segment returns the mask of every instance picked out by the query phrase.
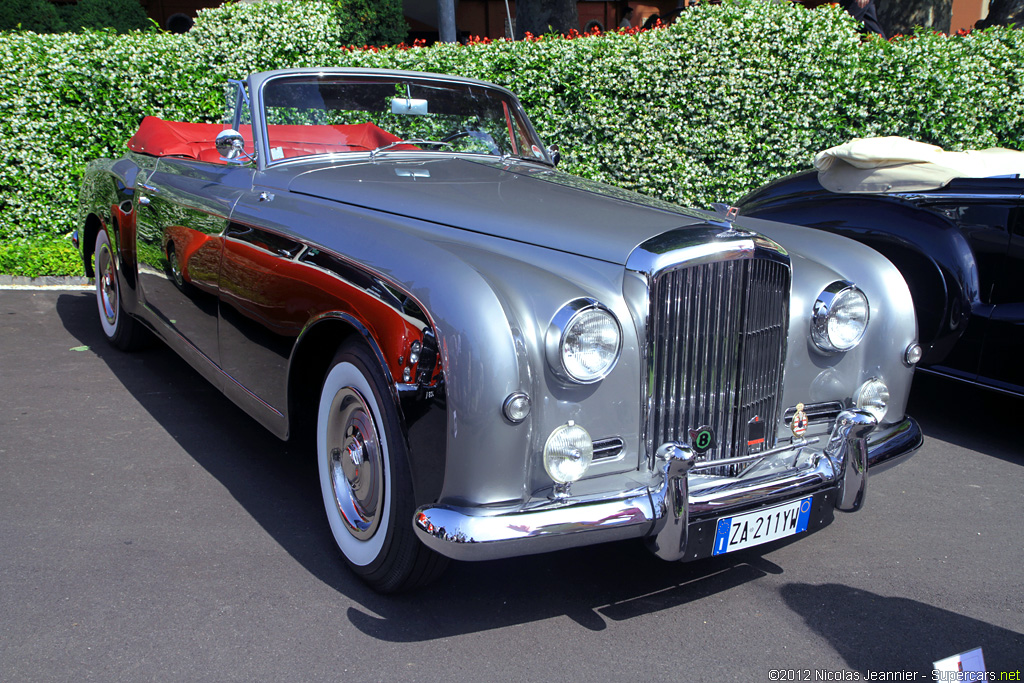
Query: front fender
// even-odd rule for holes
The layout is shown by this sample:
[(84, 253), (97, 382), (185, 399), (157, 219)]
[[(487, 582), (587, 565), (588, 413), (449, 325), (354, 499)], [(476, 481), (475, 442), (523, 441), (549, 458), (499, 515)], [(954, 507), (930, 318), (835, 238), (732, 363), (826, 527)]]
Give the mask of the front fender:
[[(492, 442), (504, 439), (505, 432), (516, 435), (517, 448), (525, 437), (525, 447), (513, 457), (517, 466), (507, 469), (507, 476), (520, 480), (522, 501), (549, 493), (553, 483), (543, 467), (542, 455), (547, 438), (557, 428), (571, 421), (584, 428), (596, 442), (621, 441), (622, 448), (618, 455), (597, 461), (589, 468), (587, 478), (637, 471), (640, 446), (641, 400), (640, 352), (632, 315), (623, 298), (623, 266), (542, 248), (485, 239), (445, 247), (461, 261), (471, 265), (485, 285), (484, 300), (498, 302), (514, 341), (521, 384), (514, 389), (528, 393), (534, 406), (528, 419), (514, 426), (500, 414), (505, 396), (489, 395), (490, 407), (481, 413), (490, 425), (489, 433), (485, 423), (483, 435)], [(594, 384), (577, 384), (558, 376), (551, 368), (545, 349), (552, 320), (563, 306), (579, 298), (595, 299), (612, 311), (622, 329), (622, 347), (619, 360), (608, 376)], [(449, 491), (476, 491), (481, 480), (490, 482), (490, 487), (501, 483), (490, 467), (470, 473), (464, 468), (449, 469)], [(485, 362), (484, 377), (494, 372)]]
[[(480, 271), (450, 249), (451, 229), (440, 229), (435, 235), (416, 221), (328, 201), (280, 194), (271, 202), (255, 203), (243, 219), (290, 236), (332, 254), (410, 297), (427, 317), (438, 344), (447, 415), (444, 436), (444, 484), (440, 496), (480, 504), (522, 499), (525, 488), (523, 474), (530, 435), (529, 427), (502, 422), (501, 407), (507, 395), (530, 385), (529, 368), (521, 359), (522, 342), (501, 298)], [(413, 452), (435, 451), (440, 445), (411, 443)], [(375, 328), (356, 311), (351, 312), (368, 330)], [(383, 350), (391, 347), (387, 340), (375, 340)], [(302, 236), (290, 226), (303, 224)], [(507, 428), (495, 436), (495, 425)], [(395, 358), (386, 358), (387, 364), (395, 364)]]
[(741, 200), (739, 205), (744, 216), (807, 226), (847, 237), (867, 245), (879, 252), (895, 265), (905, 277), (914, 301), (925, 363), (941, 362), (963, 333), (972, 305), (979, 300), (978, 272), (970, 246), (955, 224), (940, 215), (913, 207), (896, 198), (864, 195), (840, 195), (826, 192), (803, 176), (781, 180)]
[[(889, 410), (882, 424), (897, 422), (903, 417), (914, 370), (904, 362), (906, 349), (917, 340), (917, 328), (912, 297), (906, 282), (900, 273), (885, 257), (865, 245), (825, 232), (794, 225), (745, 218), (742, 226), (764, 234), (788, 248), (792, 261), (793, 277), (784, 397), (784, 405), (842, 400), (847, 408), (852, 406), (857, 388), (868, 379), (879, 378), (886, 382), (890, 390)], [(817, 348), (811, 340), (810, 329), (815, 301), (824, 288), (837, 280), (849, 280), (864, 292), (870, 304), (870, 318), (864, 339), (856, 348), (844, 353), (826, 353)]]

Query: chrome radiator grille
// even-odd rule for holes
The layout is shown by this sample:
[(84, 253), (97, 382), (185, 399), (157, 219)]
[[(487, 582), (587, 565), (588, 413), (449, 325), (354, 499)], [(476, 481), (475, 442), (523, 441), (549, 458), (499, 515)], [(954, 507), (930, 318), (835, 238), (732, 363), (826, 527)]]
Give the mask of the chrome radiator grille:
[[(710, 427), (716, 444), (701, 456), (702, 460), (730, 458), (774, 446), (789, 316), (790, 273), (788, 266), (768, 259), (743, 259), (713, 262), (658, 273), (653, 277), (650, 292), (648, 409), (646, 439), (649, 454), (667, 440), (694, 443), (690, 433)], [(734, 476), (743, 466), (731, 465), (703, 472)]]

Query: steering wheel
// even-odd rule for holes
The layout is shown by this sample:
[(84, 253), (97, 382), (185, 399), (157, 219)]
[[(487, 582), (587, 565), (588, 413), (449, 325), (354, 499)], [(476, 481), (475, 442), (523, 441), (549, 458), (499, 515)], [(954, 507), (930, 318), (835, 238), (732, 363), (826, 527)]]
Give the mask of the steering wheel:
[(451, 142), (451, 141), (471, 136), (471, 131), (464, 129), (463, 130), (455, 131), (441, 138), (441, 142)]
[(501, 156), (501, 151), (490, 134), (485, 131), (465, 129), (453, 132), (442, 138), (441, 142), (449, 142), (460, 139), (470, 137), (477, 141), (482, 145), (486, 147), (488, 152), (496, 156)]

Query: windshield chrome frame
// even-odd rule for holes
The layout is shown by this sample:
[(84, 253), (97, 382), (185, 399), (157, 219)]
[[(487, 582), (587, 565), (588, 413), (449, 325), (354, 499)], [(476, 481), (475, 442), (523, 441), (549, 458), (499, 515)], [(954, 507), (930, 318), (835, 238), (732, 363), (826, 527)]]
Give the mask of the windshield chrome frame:
[(374, 151), (334, 152), (271, 160), (269, 154), (270, 146), (268, 125), (264, 113), (265, 87), (274, 81), (299, 76), (331, 77), (359, 79), (386, 78), (400, 82), (404, 80), (460, 86), (472, 86), (485, 88), (500, 94), (509, 107), (510, 115), (519, 118), (526, 133), (544, 156), (540, 158), (505, 154), (471, 153), (457, 151), (417, 150), (387, 151), (388, 154), (414, 154), (418, 159), (424, 155), (449, 157), (468, 156), (539, 163), (544, 166), (555, 167), (549, 151), (539, 136), (521, 104), (512, 92), (498, 85), (467, 78), (432, 73), (377, 69), (349, 68), (303, 68), (252, 74), (247, 80), (249, 84), (250, 114), (253, 124), (255, 150), (258, 170), (262, 171), (278, 165), (313, 160), (370, 158)]

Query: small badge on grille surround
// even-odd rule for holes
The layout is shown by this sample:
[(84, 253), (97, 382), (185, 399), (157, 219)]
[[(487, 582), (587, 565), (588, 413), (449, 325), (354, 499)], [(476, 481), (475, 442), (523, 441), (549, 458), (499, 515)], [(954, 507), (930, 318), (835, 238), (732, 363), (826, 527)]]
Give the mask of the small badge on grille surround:
[(794, 436), (800, 437), (806, 432), (809, 420), (807, 413), (805, 412), (803, 403), (798, 403), (796, 406), (796, 411), (792, 417), (790, 425), (791, 430)]
[(696, 455), (702, 455), (716, 446), (715, 431), (709, 426), (702, 426), (697, 429), (690, 429), (689, 434), (690, 446)]
[(765, 442), (765, 422), (761, 420), (760, 416), (754, 416), (747, 424), (747, 450), (748, 454), (757, 453), (764, 449)]

